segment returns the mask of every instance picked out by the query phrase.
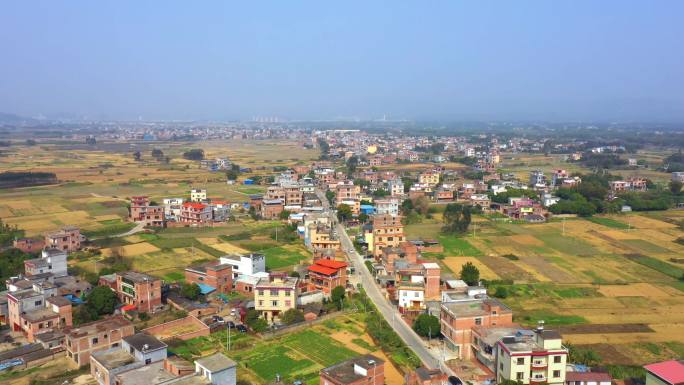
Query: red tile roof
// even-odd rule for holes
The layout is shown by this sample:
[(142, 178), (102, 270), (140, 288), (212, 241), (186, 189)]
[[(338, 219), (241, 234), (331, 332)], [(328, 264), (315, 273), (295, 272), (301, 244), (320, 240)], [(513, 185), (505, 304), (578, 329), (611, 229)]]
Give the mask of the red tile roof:
[(308, 267), (309, 271), (329, 276), (334, 274), (339, 270), (315, 264)]
[(644, 366), (645, 369), (656, 376), (671, 384), (684, 384), (684, 362), (676, 360), (671, 360), (652, 364)]
[(185, 207), (192, 207), (190, 208), (201, 210), (207, 207), (206, 205), (201, 203), (195, 202), (186, 202), (182, 205)]
[(348, 265), (347, 263), (339, 261), (328, 259), (320, 259), (314, 262), (316, 263), (314, 264), (329, 268), (336, 269), (346, 268)]

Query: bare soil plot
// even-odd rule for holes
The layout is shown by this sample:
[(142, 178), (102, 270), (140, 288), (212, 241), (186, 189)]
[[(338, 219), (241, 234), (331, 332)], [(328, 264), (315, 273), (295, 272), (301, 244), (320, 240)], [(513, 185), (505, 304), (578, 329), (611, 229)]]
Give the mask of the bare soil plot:
[(249, 252), (245, 249), (230, 243), (222, 242), (223, 243), (219, 243), (211, 244), (212, 247), (216, 249), (226, 253), (226, 254), (237, 253), (247, 253)]
[[(161, 250), (155, 246), (147, 242), (143, 242), (139, 243), (122, 246), (114, 249), (114, 251), (118, 252), (121, 256), (127, 257), (138, 256), (144, 254), (153, 253)], [(110, 248), (106, 248), (101, 250), (102, 255), (106, 257), (112, 255), (113, 250)]]
[(655, 331), (646, 324), (583, 324), (579, 325), (562, 325), (555, 327), (562, 335), (579, 334), (597, 334), (620, 333), (647, 333)]

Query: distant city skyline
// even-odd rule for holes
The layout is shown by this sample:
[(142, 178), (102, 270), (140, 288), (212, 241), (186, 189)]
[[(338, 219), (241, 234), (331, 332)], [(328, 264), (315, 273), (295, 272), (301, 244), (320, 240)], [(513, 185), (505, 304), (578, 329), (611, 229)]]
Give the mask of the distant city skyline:
[(251, 120), (256, 117), (284, 120), (331, 120), (336, 119), (387, 120), (496, 120), (684, 122), (684, 27), (680, 21), (684, 6), (681, 1), (578, 1), (461, 2), (453, 1), (422, 3), (378, 2), (319, 3), (313, 2), (228, 3), (213, 1), (191, 4), (183, 2), (144, 3), (129, 1), (111, 3), (30, 1), (6, 3), (0, 16), (0, 43), (3, 47), (3, 59), (0, 63), (0, 112), (28, 116), (87, 118), (98, 120)]

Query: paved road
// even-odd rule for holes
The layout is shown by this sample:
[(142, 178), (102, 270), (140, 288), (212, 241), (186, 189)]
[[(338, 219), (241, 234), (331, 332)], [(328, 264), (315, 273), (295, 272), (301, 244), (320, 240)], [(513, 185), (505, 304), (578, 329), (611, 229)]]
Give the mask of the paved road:
[[(453, 375), (452, 371), (444, 365), (441, 365), (441, 361), (429, 350), (423, 340), (402, 320), (397, 308), (390, 303), (381, 292), (380, 288), (372, 275), (365, 265), (363, 258), (355, 249), (352, 242), (343, 225), (337, 223), (336, 228), (341, 241), (342, 247), (360, 279), (360, 283), (365, 290), (368, 296), (388, 323), (400, 337), (416, 354), (421, 360), (425, 366), (431, 369), (440, 368), (448, 374)], [(323, 203), (324, 208), (329, 209), (331, 221), (336, 224), (337, 220), (330, 208), (324, 193), (316, 188), (316, 193)]]

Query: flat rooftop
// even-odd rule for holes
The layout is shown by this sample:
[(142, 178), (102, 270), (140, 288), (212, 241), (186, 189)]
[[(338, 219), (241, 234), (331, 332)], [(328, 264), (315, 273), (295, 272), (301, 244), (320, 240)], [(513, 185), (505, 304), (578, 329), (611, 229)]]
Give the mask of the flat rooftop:
[(134, 282), (139, 283), (151, 282), (159, 280), (159, 278), (156, 278), (147, 274), (133, 271), (129, 271), (127, 272), (115, 273), (126, 279), (130, 280)]
[(158, 384), (178, 377), (164, 369), (164, 361), (162, 360), (123, 373), (116, 376), (116, 378), (120, 380), (120, 383), (128, 385), (141, 385)]
[(372, 355), (364, 355), (362, 356), (345, 361), (321, 370), (325, 374), (341, 383), (351, 383), (365, 377), (355, 371), (355, 366), (357, 365), (364, 369), (372, 371), (375, 366), (384, 364), (384, 361), (379, 359)]
[(111, 370), (123, 366), (136, 362), (133, 356), (119, 347), (110, 349), (91, 353), (91, 357), (95, 359), (106, 368)]
[(511, 309), (496, 299), (487, 298), (489, 299), (474, 299), (471, 301), (467, 301), (448, 303), (444, 303), (443, 306), (457, 317), (471, 317), (490, 314), (490, 311), (486, 309), (486, 305), (488, 305), (500, 308), (498, 312), (499, 314), (512, 312)]
[(125, 326), (132, 325), (132, 323), (119, 315), (118, 315), (107, 318), (80, 325), (79, 327), (69, 329), (65, 334), (72, 338), (77, 338), (101, 332), (120, 328)]

